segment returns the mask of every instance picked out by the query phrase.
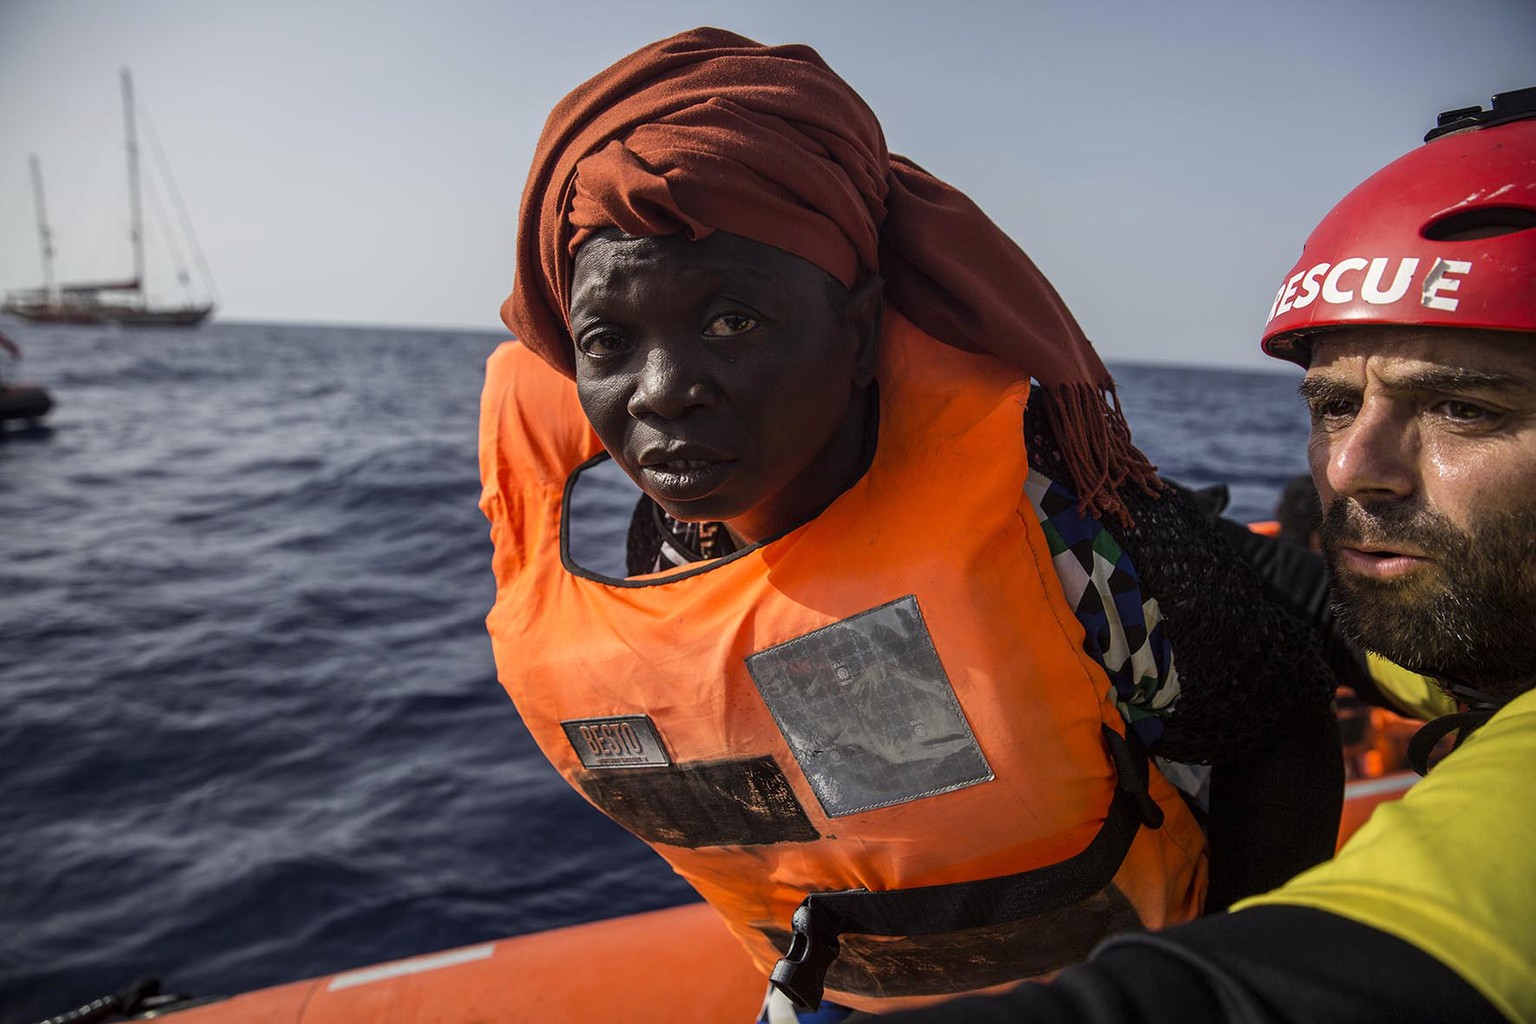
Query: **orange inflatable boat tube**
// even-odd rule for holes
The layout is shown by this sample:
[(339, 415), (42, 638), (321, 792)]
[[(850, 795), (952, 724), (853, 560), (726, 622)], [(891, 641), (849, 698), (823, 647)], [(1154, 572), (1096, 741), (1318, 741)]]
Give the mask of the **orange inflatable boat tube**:
[[(630, 1024), (676, 1024), (680, 1021), (747, 1024), (759, 1012), (767, 981), (753, 966), (744, 948), (706, 903), (692, 904), (526, 935), (424, 955), (261, 990), (169, 1014), (176, 1024), (563, 1024), (616, 1018)], [(1378, 804), (1401, 796), (1418, 777), (1409, 772), (1349, 782), (1340, 831), (1340, 844), (1362, 824)]]
[(708, 905), (697, 903), (444, 951), (253, 992), (169, 1015), (178, 1024), (555, 1024), (621, 1019), (626, 1024), (752, 1021), (761, 1006), (767, 982)]

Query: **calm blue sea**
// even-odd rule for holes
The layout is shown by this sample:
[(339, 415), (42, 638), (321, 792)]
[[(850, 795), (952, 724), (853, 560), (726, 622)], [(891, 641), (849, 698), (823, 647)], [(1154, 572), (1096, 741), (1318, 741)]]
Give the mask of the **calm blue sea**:
[[(44, 1018), (153, 973), (180, 992), (229, 993), (453, 946), (673, 904), (691, 893), (641, 844), (591, 810), (546, 766), (496, 681), (482, 619), (493, 596), (485, 524), (477, 509), (476, 410), (483, 361), (500, 337), (475, 333), (219, 323), (188, 332), (36, 328), (8, 320), (2, 328), (27, 351), (18, 375), (48, 386), (58, 403), (49, 432), (0, 440), (0, 1023)], [(1140, 444), (1169, 474), (1190, 484), (1231, 483), (1237, 517), (1267, 519), (1281, 484), (1303, 468), (1304, 423), (1290, 375), (1120, 365), (1121, 395)]]

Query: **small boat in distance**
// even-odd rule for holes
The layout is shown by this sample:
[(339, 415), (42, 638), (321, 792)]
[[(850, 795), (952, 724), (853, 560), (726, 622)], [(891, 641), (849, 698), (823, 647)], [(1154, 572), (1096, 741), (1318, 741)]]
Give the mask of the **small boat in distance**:
[[(38, 428), (41, 419), (54, 407), (52, 397), (42, 387), (22, 382), (7, 382), (4, 372), (0, 372), (0, 436), (5, 430), (7, 420), (19, 420), (25, 428)], [(16, 360), (21, 359), (21, 351), (18, 345), (0, 332), (0, 355)], [(4, 369), (4, 360), (0, 360), (0, 370)]]
[[(40, 164), (35, 154), (31, 159), (32, 182), (45, 281), (40, 287), (8, 292), (0, 306), (0, 311), (34, 322), (62, 324), (113, 324), (162, 327), (195, 326), (207, 318), (215, 308), (212, 301), (187, 301), (178, 305), (154, 304), (146, 288), (141, 186), (133, 88), (129, 71), (123, 68), (122, 79), (130, 212), (129, 238), (133, 261), (133, 276), (122, 280), (54, 285), (53, 260), (55, 253), (45, 208)], [(186, 270), (178, 267), (178, 275), (184, 287), (191, 282)], [(202, 261), (188, 223), (184, 229)]]
[(42, 419), (54, 407), (53, 399), (46, 390), (39, 386), (21, 382), (10, 384), (0, 380), (0, 432), (5, 429), (7, 421), (16, 420), (26, 427), (37, 427)]

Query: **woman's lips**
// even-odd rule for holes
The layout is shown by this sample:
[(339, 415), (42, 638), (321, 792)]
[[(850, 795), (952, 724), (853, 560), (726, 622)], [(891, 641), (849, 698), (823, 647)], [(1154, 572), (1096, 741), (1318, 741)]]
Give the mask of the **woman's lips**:
[(1358, 575), (1380, 580), (1388, 580), (1400, 577), (1430, 564), (1430, 559), (1418, 554), (1391, 550), (1341, 546), (1338, 550), (1340, 560), (1344, 568)]
[(679, 459), (654, 462), (640, 466), (640, 472), (645, 481), (645, 490), (655, 497), (673, 501), (690, 501), (705, 497), (724, 483), (735, 467), (735, 460)]

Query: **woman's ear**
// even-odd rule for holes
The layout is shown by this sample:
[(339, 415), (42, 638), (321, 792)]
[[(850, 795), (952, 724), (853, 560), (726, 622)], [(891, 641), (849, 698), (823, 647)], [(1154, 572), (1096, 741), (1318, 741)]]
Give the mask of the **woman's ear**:
[(845, 321), (855, 337), (854, 368), (854, 383), (860, 387), (866, 387), (873, 382), (879, 353), (879, 341), (883, 311), (883, 279), (878, 275), (872, 275), (849, 292), (844, 311)]

